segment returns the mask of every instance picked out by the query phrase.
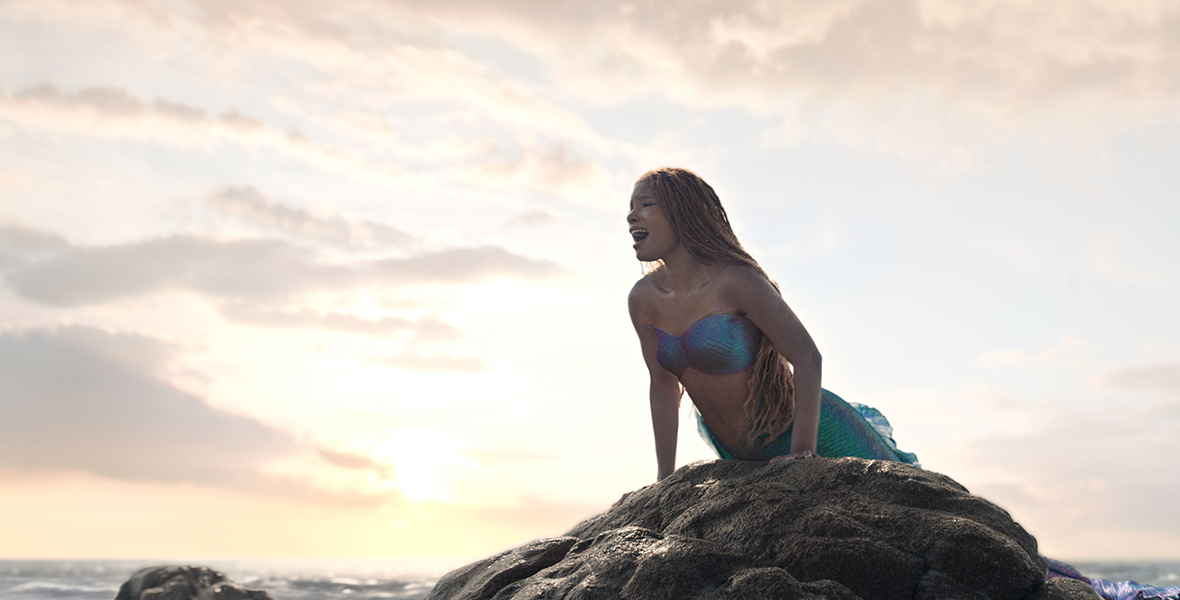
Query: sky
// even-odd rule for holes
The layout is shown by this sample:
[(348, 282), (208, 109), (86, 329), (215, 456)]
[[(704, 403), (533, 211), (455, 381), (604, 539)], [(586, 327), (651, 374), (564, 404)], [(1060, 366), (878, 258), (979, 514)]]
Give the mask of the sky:
[[(633, 180), (650, 168), (679, 165), (697, 171), (719, 192), (741, 241), (776, 281), (824, 354), (824, 387), (887, 414), (901, 448), (1005, 509), (1039, 540), (1042, 553), (1062, 559), (1180, 559), (1180, 451), (1180, 168), (1180, 2), (1169, 0), (935, 2), (918, 0), (630, 2), (473, 1), (0, 0), (0, 558), (351, 557), (476, 557), (564, 531), (656, 477), (644, 367), (624, 299), (644, 268), (635, 260), (625, 220)], [(711, 459), (684, 405), (677, 464)]]

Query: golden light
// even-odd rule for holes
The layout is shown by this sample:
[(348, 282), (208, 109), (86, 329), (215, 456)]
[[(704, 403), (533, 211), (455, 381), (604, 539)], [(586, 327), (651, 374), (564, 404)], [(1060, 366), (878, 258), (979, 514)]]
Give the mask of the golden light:
[(403, 429), (395, 433), (391, 439), (375, 446), (371, 452), (375, 460), (392, 465), (397, 486), (408, 500), (418, 503), (430, 501), (453, 502), (453, 479), (459, 469), (474, 466), (474, 462), (460, 454), (467, 448), (452, 435), (442, 431), (429, 429)]

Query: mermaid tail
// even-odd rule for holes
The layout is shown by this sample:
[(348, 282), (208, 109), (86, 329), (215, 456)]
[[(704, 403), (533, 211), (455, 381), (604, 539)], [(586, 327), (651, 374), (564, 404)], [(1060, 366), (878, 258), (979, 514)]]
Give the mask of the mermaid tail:
[[(875, 408), (845, 401), (827, 390), (822, 390), (817, 443), (817, 453), (824, 457), (838, 457), (851, 456), (868, 459), (888, 460), (912, 464), (920, 467), (915, 454), (899, 450), (892, 436), (892, 427), (882, 413)], [(1131, 581), (1115, 582), (1099, 579), (1089, 579), (1067, 564), (1043, 556), (1048, 565), (1047, 578), (1066, 577), (1087, 583), (1105, 600), (1180, 600), (1180, 586), (1159, 588)], [(789, 427), (784, 434), (754, 452), (751, 459), (764, 460), (790, 453), (792, 431)], [(700, 435), (722, 459), (733, 459), (732, 455), (719, 442), (705, 424), (699, 413), (694, 410)]]
[[(868, 459), (887, 460), (912, 464), (919, 466), (916, 455), (898, 449), (892, 437), (892, 427), (882, 413), (874, 408), (854, 403), (849, 403), (827, 390), (822, 390), (816, 453), (824, 457), (837, 457), (850, 456)], [(757, 449), (750, 455), (750, 459), (765, 460), (790, 453), (792, 429), (788, 428), (781, 436)], [(694, 410), (700, 435), (717, 453), (720, 458), (727, 459), (733, 458), (707, 427), (700, 415)]]

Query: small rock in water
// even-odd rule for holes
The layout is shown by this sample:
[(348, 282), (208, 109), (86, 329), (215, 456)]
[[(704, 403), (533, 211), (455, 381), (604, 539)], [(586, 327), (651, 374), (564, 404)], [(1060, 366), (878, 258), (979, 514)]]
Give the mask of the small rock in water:
[(201, 566), (155, 566), (142, 569), (133, 574), (120, 588), (115, 600), (272, 600), (267, 592), (258, 590), (249, 590), (229, 580), (222, 574), (210, 568)]

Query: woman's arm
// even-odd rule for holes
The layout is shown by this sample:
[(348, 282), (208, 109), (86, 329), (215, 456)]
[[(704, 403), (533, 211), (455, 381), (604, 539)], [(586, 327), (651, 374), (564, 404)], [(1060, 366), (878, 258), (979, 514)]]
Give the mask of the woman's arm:
[(674, 472), (677, 443), (679, 407), (682, 392), (679, 381), (674, 375), (661, 367), (656, 359), (656, 340), (650, 317), (642, 309), (642, 286), (645, 282), (641, 280), (633, 289), (628, 300), (630, 315), (640, 341), (643, 357), (650, 376), (649, 399), (657, 462), (657, 480), (662, 479)]
[(815, 456), (819, 422), (822, 370), (822, 358), (813, 340), (801, 322), (785, 302), (777, 289), (756, 271), (745, 267), (736, 267), (730, 271), (734, 279), (725, 287), (727, 299), (744, 312), (749, 320), (754, 323), (793, 367), (794, 381), (795, 413), (792, 429), (791, 458)]
[(679, 406), (681, 395), (679, 383), (671, 373), (671, 386), (665, 378), (653, 374), (650, 387), (650, 406), (657, 461), (657, 480), (663, 479), (674, 471), (677, 445)]

